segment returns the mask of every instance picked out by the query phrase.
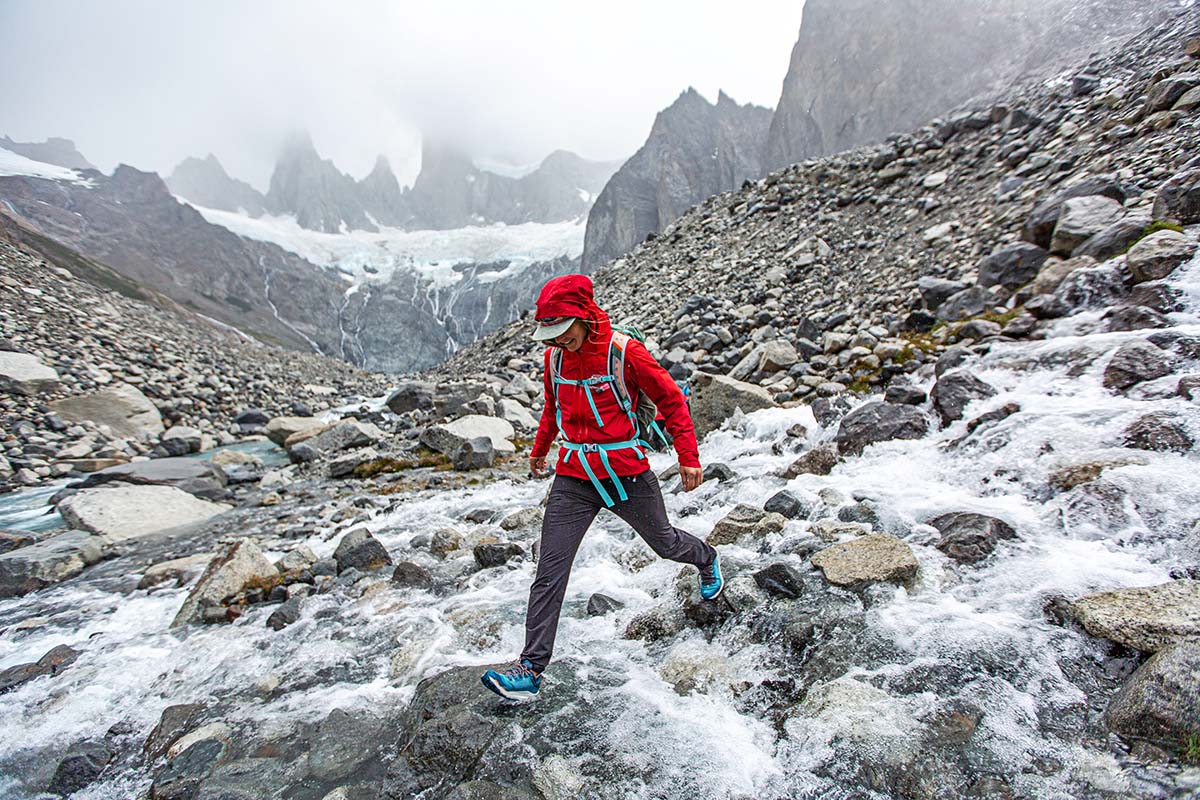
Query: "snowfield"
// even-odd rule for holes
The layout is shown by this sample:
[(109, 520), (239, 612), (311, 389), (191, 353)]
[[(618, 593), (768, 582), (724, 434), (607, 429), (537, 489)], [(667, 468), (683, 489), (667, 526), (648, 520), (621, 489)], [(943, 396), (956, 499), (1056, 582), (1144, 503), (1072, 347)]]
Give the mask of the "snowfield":
[(91, 182), (75, 170), (59, 166), (36, 161), (12, 152), (6, 149), (0, 148), (0, 176), (21, 176), (64, 181), (89, 186)]

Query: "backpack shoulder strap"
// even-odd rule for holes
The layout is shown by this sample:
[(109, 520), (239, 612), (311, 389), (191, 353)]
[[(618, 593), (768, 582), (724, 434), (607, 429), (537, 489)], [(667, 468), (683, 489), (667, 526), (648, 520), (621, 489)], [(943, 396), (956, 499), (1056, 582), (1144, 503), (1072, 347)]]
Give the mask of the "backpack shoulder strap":
[(558, 381), (561, 377), (561, 373), (563, 357), (563, 351), (559, 348), (553, 348), (551, 351), (549, 361), (550, 374), (552, 385), (557, 385)]
[(631, 338), (628, 334), (618, 331), (614, 331), (609, 347), (608, 356), (608, 372), (614, 377), (613, 388), (624, 410), (629, 414), (632, 410), (632, 400), (625, 379), (625, 353)]

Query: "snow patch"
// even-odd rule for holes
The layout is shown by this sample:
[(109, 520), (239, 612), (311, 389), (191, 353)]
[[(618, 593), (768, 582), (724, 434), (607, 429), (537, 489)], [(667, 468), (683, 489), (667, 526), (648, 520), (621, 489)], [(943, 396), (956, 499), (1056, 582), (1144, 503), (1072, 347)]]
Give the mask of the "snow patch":
[(6, 149), (0, 148), (0, 176), (21, 176), (63, 181), (88, 186), (92, 185), (91, 181), (85, 178), (78, 172), (72, 169), (33, 160), (10, 151)]

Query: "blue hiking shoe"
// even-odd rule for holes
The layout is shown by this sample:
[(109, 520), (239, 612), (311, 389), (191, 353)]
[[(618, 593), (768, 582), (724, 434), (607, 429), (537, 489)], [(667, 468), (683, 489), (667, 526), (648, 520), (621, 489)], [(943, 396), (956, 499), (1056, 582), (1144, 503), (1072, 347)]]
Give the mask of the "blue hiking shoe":
[(724, 581), (719, 562), (719, 556), (714, 556), (712, 563), (706, 567), (700, 568), (699, 576), (700, 582), (700, 593), (703, 600), (712, 600), (717, 598), (723, 590)]
[(502, 671), (488, 670), (480, 677), (483, 685), (500, 696), (512, 700), (531, 700), (536, 697), (542, 682), (542, 676), (534, 671), (530, 661), (522, 659)]

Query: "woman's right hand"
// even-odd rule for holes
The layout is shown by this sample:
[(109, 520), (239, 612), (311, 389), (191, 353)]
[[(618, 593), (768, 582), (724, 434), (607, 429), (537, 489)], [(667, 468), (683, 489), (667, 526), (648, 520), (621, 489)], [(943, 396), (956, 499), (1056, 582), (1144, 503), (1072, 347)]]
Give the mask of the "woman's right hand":
[(545, 456), (537, 457), (531, 456), (529, 460), (530, 472), (535, 477), (542, 477), (546, 473), (547, 465), (547, 460)]

